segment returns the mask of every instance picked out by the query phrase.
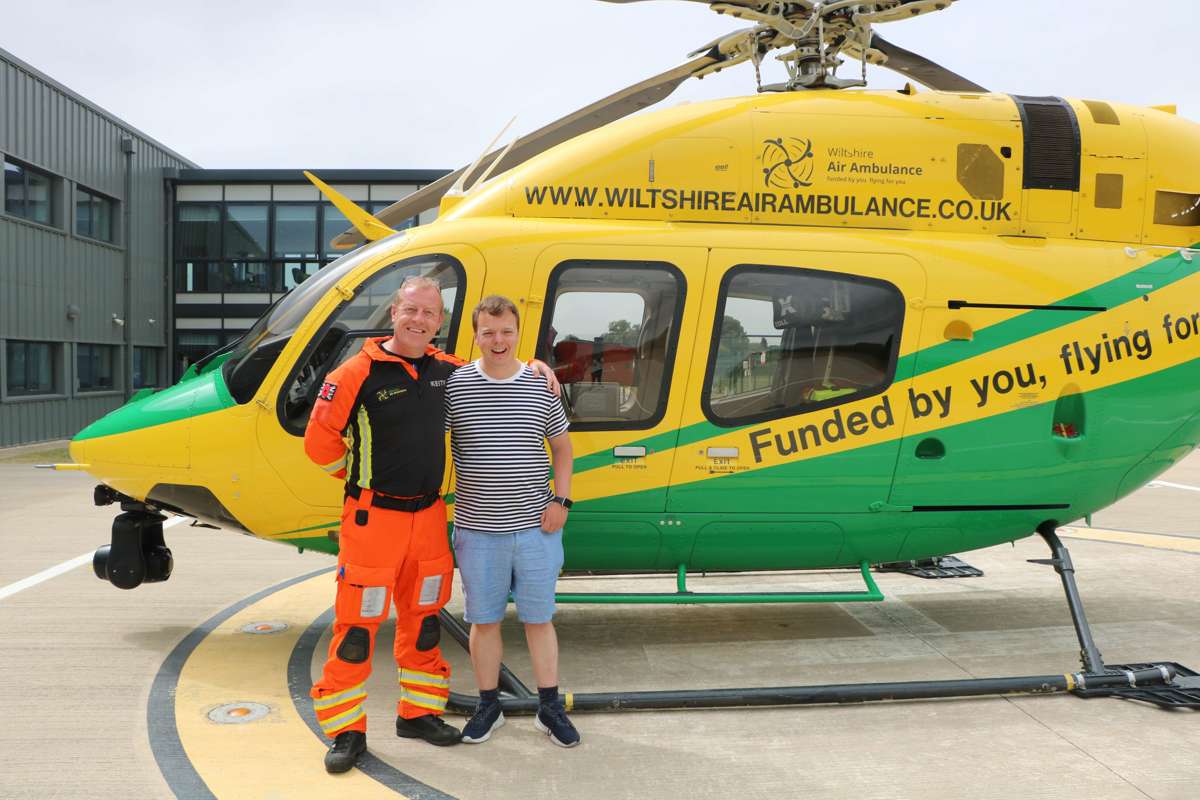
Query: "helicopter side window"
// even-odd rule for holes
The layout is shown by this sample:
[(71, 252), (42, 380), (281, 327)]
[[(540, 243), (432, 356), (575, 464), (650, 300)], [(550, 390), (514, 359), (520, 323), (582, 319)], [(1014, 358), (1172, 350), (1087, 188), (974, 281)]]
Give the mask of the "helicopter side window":
[(878, 393), (890, 383), (894, 373), (904, 307), (901, 293), (889, 283), (855, 276), (784, 267), (740, 265), (730, 270), (723, 280), (709, 362), (703, 406), (709, 419), (720, 425), (744, 424), (809, 411)]
[(538, 340), (537, 357), (551, 365), (563, 386), (563, 402), (574, 430), (608, 430), (649, 428), (658, 423), (664, 413), (683, 303), (684, 277), (673, 265), (656, 262), (604, 261), (580, 260), (561, 263), (551, 275), (547, 303)]
[(360, 351), (367, 338), (391, 335), (390, 306), (395, 293), (407, 277), (419, 275), (435, 279), (440, 285), (445, 312), (444, 321), (432, 344), (450, 353), (461, 318), (465, 277), (461, 264), (451, 256), (432, 254), (408, 258), (383, 268), (360, 285), (351, 299), (341, 304), (312, 339), (287, 381), (279, 402), (279, 416), (284, 428), (293, 434), (303, 435), (317, 392), (326, 374)]

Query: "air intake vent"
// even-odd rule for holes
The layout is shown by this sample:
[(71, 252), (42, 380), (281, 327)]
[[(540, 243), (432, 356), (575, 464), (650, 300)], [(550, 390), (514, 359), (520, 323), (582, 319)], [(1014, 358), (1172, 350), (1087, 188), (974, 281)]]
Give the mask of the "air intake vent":
[(1023, 188), (1079, 191), (1081, 148), (1079, 124), (1074, 111), (1066, 101), (1056, 97), (1031, 97), (1014, 95), (1023, 122), (1024, 152)]

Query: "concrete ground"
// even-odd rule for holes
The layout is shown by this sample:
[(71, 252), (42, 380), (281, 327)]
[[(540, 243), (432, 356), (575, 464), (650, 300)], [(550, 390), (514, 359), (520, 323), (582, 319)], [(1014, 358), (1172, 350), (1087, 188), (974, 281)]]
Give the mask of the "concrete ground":
[[(318, 671), (327, 643), (320, 620), (332, 601), (331, 559), (220, 531), (176, 525), (166, 533), (177, 564), (172, 580), (124, 593), (91, 575), (90, 553), (108, 539), (113, 510), (92, 507), (87, 475), (37, 471), (0, 456), (0, 543), (0, 684), (7, 720), (0, 735), (0, 798), (85, 798), (379, 796), (486, 798), (799, 797), (895, 800), (902, 798), (1056, 798), (1190, 800), (1200, 797), (1200, 716), (1121, 701), (1054, 695), (793, 708), (574, 715), (585, 742), (575, 750), (556, 749), (525, 717), (515, 717), (486, 744), (442, 749), (394, 737), (391, 730), (397, 687), (386, 646), (377, 653), (369, 700), (371, 757), (360, 770), (332, 779), (321, 770), (322, 743), (309, 728), (306, 704), (295, 699)], [(877, 576), (887, 602), (821, 606), (563, 607), (559, 616), (563, 689), (577, 692), (891, 681), (1063, 673), (1079, 670), (1078, 650), (1057, 577), (1050, 568), (1026, 563), (1047, 553), (1038, 540), (964, 554), (986, 577), (933, 582), (890, 573)], [(1089, 618), (1106, 662), (1172, 660), (1200, 670), (1200, 454), (1194, 454), (1160, 480), (1092, 520), (1095, 528), (1066, 531)], [(699, 578), (689, 582), (693, 590), (858, 588), (855, 574), (835, 572)], [(670, 578), (564, 579), (563, 590), (672, 590)], [(507, 664), (529, 681), (531, 675), (519, 625), (505, 625)], [(450, 643), (455, 691), (473, 691), (466, 656)], [(21, 581), (78, 557), (73, 568), (31, 585)]]

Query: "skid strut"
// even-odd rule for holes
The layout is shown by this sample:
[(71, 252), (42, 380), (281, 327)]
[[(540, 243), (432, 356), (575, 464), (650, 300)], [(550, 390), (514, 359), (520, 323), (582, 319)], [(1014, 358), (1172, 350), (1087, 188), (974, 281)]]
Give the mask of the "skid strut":
[[(1051, 549), (1051, 558), (1034, 561), (1053, 566), (1061, 579), (1081, 651), (1082, 671), (1068, 674), (952, 680), (798, 686), (629, 692), (569, 693), (563, 697), (567, 710), (588, 711), (666, 710), (827, 704), (1024, 694), (1046, 694), (1068, 692), (1084, 697), (1116, 697), (1139, 700), (1167, 708), (1200, 708), (1200, 675), (1171, 661), (1106, 666), (1094, 641), (1077, 588), (1069, 552), (1055, 533), (1056, 524), (1048, 521), (1037, 531)], [(536, 712), (539, 698), (505, 666), (501, 664), (500, 701), (505, 713), (526, 714)], [(444, 609), (440, 612), (445, 628), (465, 649), (470, 647), (466, 628)], [(475, 707), (476, 697), (451, 691), (447, 709), (469, 715)]]

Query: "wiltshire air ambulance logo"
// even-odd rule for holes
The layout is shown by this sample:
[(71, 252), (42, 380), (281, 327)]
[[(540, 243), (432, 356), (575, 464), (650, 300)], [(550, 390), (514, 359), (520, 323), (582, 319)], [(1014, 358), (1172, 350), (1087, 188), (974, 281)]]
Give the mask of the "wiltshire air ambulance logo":
[(764, 179), (764, 185), (784, 189), (793, 189), (811, 186), (815, 163), (812, 140), (793, 137), (764, 140), (760, 157)]

